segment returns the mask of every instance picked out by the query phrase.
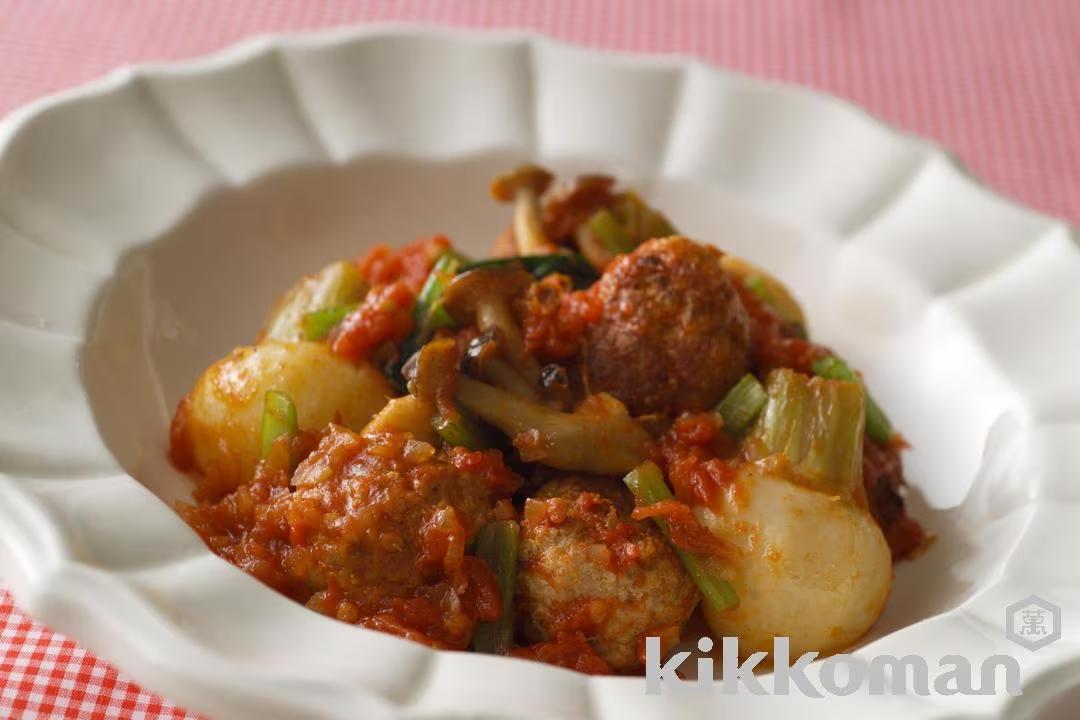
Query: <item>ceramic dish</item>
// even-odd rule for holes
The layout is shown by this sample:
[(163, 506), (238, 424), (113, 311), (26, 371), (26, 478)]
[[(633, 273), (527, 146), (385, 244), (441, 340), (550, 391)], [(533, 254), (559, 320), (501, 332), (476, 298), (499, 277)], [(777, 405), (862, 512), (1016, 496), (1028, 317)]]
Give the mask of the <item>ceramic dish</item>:
[[(1080, 336), (1067, 324), (1080, 314), (1080, 253), (1069, 227), (1002, 200), (971, 181), (940, 149), (894, 132), (834, 98), (726, 74), (685, 59), (646, 59), (597, 54), (522, 35), (466, 35), (387, 28), (258, 40), (194, 63), (136, 68), (16, 112), (0, 126), (0, 569), (22, 607), (180, 704), (216, 717), (551, 717), (568, 718), (773, 717), (788, 710), (809, 717), (1030, 717), (1052, 694), (1080, 678), (1080, 522), (1075, 468), (1080, 462)], [(646, 696), (641, 678), (587, 676), (528, 662), (433, 650), (306, 612), (213, 555), (168, 507), (191, 487), (164, 459), (169, 415), (193, 377), (237, 342), (293, 276), (381, 241), (396, 244), (440, 230), (477, 255), (500, 229), (504, 212), (476, 191), (498, 168), (532, 157), (563, 171), (597, 167), (627, 179), (695, 235), (774, 270), (804, 300), (816, 336), (843, 350), (874, 382), (875, 392), (914, 446), (906, 458), (914, 512), (940, 539), (920, 561), (901, 565), (890, 606), (855, 655), (1014, 655), (1021, 663), (1025, 694), (1018, 697), (761, 697), (720, 693)], [(1062, 608), (1061, 639), (1034, 652), (1005, 635), (1006, 608), (1034, 594)]]

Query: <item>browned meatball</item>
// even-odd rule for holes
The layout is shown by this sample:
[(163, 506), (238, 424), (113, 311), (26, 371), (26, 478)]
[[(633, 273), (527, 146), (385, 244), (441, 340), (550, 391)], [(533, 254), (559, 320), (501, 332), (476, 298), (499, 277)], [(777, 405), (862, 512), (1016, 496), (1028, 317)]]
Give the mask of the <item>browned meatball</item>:
[(731, 281), (720, 265), (721, 253), (679, 236), (651, 240), (613, 263), (605, 272), (596, 290), (604, 305), (603, 317), (591, 328), (586, 338), (585, 362), (590, 390), (605, 391), (617, 396), (635, 415), (707, 410), (721, 400), (728, 389), (746, 372), (749, 338), (747, 314)]
[(699, 599), (699, 592), (668, 543), (652, 523), (629, 520), (633, 499), (617, 480), (569, 478), (551, 481), (526, 502), (521, 534), (518, 603), (525, 616), (525, 638), (534, 641), (553, 640), (581, 634), (614, 671), (630, 671), (641, 668), (645, 636), (656, 635), (673, 645)]
[(478, 527), (492, 516), (494, 502), (513, 493), (520, 481), (506, 468), (498, 451), (470, 452), (460, 447), (443, 452), (405, 432), (385, 432), (363, 437), (333, 423), (327, 427), (317, 448), (298, 466), (289, 485), (286, 471), (265, 473), (265, 462), (255, 480), (214, 505), (204, 503), (185, 510), (185, 517), (220, 555), (277, 589), (317, 611), (345, 621), (397, 634), (436, 647), (467, 648), (476, 622), (496, 620), (500, 613), (496, 580), (482, 560), (465, 552)]

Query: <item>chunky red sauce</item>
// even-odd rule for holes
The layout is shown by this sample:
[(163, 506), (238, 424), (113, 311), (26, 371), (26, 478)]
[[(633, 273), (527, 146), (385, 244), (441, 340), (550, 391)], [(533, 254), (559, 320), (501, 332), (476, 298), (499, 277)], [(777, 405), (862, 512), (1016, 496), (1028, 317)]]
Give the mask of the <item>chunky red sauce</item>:
[(444, 457), (405, 433), (363, 438), (337, 426), (330, 426), (316, 449), (303, 460), (290, 481), (288, 445), (262, 462), (253, 480), (220, 499), (182, 508), (183, 515), (213, 550), (268, 585), (322, 613), (350, 622), (386, 630), (436, 647), (465, 648), (477, 622), (497, 620), (501, 610), (496, 580), (486, 565), (466, 552), (478, 526), (491, 517), (492, 502), (513, 493), (521, 482), (503, 464), (498, 451), (471, 453), (457, 448)]
[(738, 461), (735, 457), (736, 447), (733, 440), (721, 429), (718, 416), (713, 413), (686, 414), (678, 418), (661, 440), (660, 447), (665, 475), (676, 496), (681, 502), (691, 505), (711, 505), (715, 496), (732, 482), (738, 467)]
[(516, 305), (529, 352), (541, 361), (554, 362), (571, 358), (579, 352), (583, 338), (590, 324), (598, 320), (603, 312), (603, 304), (591, 291), (573, 291), (568, 277), (560, 275), (552, 275), (533, 285), (525, 296)]
[(341, 322), (331, 336), (332, 349), (336, 353), (355, 362), (366, 360), (374, 349), (385, 343), (401, 343), (413, 329), (412, 312), (416, 297), (407, 284), (401, 281), (396, 281), (389, 284), (376, 286), (368, 293), (361, 305)]
[(571, 183), (557, 187), (549, 194), (543, 206), (542, 221), (545, 234), (559, 242), (566, 242), (597, 210), (610, 206), (613, 200), (614, 179), (608, 176), (598, 175), (579, 176)]
[(657, 502), (646, 507), (636, 507), (632, 514), (633, 519), (642, 520), (653, 518), (662, 518), (666, 521), (672, 543), (681, 549), (700, 555), (727, 558), (733, 557), (735, 552), (733, 547), (708, 531), (697, 521), (689, 505), (675, 500)]
[(419, 239), (397, 250), (383, 244), (375, 246), (359, 259), (357, 263), (361, 273), (371, 285), (382, 285), (401, 281), (415, 295), (419, 292), (435, 262), (441, 254), (451, 247), (450, 240), (441, 234), (430, 238)]

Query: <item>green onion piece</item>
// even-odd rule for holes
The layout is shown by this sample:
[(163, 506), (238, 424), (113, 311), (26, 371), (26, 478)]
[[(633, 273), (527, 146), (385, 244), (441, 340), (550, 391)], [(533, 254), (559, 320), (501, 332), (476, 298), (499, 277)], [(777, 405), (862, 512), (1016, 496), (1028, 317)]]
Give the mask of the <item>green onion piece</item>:
[(795, 478), (804, 485), (820, 491), (850, 499), (862, 492), (862, 454), (864, 427), (864, 396), (861, 383), (807, 376), (789, 369), (780, 369), (771, 373), (766, 384), (768, 400), (746, 445), (753, 460), (770, 456), (783, 456), (787, 460)]
[(454, 275), (463, 263), (462, 257), (456, 253), (448, 250), (439, 256), (420, 291), (417, 297), (417, 303), (414, 313), (414, 321), (417, 328), (426, 327), (430, 321), (430, 317), (437, 309), (441, 309), (439, 303), (447, 285), (447, 277)]
[(652, 239), (675, 235), (679, 233), (663, 214), (652, 208), (633, 190), (629, 190), (616, 196), (611, 211), (618, 223), (626, 230), (635, 246)]
[[(690, 576), (698, 586), (706, 600), (718, 611), (737, 606), (739, 602), (737, 594), (730, 582), (715, 575), (699, 557), (678, 547), (673, 548)], [(634, 495), (638, 506), (647, 506), (674, 498), (664, 479), (662, 472), (656, 464), (647, 460), (624, 477), (624, 482)], [(663, 518), (652, 518), (665, 536), (670, 540), (670, 532), (667, 521)]]
[(589, 229), (605, 246), (611, 253), (627, 253), (633, 251), (636, 246), (633, 238), (609, 210), (602, 208), (593, 214), (587, 223)]
[[(318, 272), (302, 278), (288, 290), (271, 313), (266, 325), (265, 339), (293, 342), (309, 339), (308, 316), (325, 310), (354, 305), (360, 302), (367, 292), (368, 284), (361, 275), (356, 263), (344, 260), (331, 263)], [(320, 331), (321, 327), (312, 325), (312, 331)], [(322, 335), (323, 337), (332, 327), (332, 323)]]
[(527, 255), (489, 259), (464, 263), (458, 270), (462, 273), (473, 269), (502, 267), (518, 265), (538, 279), (554, 273), (559, 273), (569, 276), (577, 288), (589, 287), (599, 276), (598, 270), (583, 256), (576, 253), (557, 253), (544, 255)]
[(432, 331), (445, 328), (451, 328), (456, 324), (454, 319), (446, 309), (440, 305), (434, 307), (428, 317), (428, 329)]
[(774, 279), (761, 275), (753, 274), (745, 277), (743, 283), (762, 303), (773, 310), (789, 327), (789, 331), (800, 339), (807, 339), (807, 334), (801, 309), (785, 288)]
[(769, 289), (765, 280), (761, 275), (751, 275), (746, 278), (744, 282), (747, 288), (751, 290), (765, 305), (770, 305), (775, 301)]
[(667, 237), (678, 234), (677, 230), (664, 215), (656, 211), (649, 210), (642, 220), (642, 236), (644, 240)]
[(763, 386), (753, 375), (748, 373), (730, 390), (716, 408), (716, 412), (720, 414), (724, 421), (724, 428), (732, 437), (739, 437), (747, 430), (756, 418), (766, 403), (768, 396)]
[(261, 431), (261, 457), (267, 457), (276, 439), (283, 435), (292, 436), (296, 435), (298, 431), (297, 411), (291, 398), (284, 392), (269, 390), (265, 395)]
[(401, 374), (401, 369), (405, 362), (423, 346), (437, 329), (452, 327), (456, 324), (452, 317), (440, 303), (447, 286), (449, 278), (456, 274), (467, 261), (463, 256), (452, 250), (445, 250), (436, 260), (417, 297), (417, 301), (413, 313), (414, 330), (401, 344), (397, 358), (385, 368), (385, 372), (400, 389), (405, 389), (405, 384)]
[(834, 355), (812, 362), (812, 369), (816, 375), (830, 379), (861, 383), (866, 397), (866, 432), (873, 440), (884, 443), (890, 442), (894, 435), (892, 424), (882, 409), (876, 402), (869, 393), (860, 377), (842, 360)]
[(356, 302), (307, 312), (303, 317), (302, 323), (305, 339), (311, 341), (321, 340), (327, 336), (334, 327), (359, 306)]
[(510, 650), (513, 638), (513, 618), (512, 605), (515, 589), (518, 561), (519, 527), (515, 521), (492, 521), (479, 528), (476, 541), (476, 555), (486, 563), (495, 575), (499, 587), (501, 604), (501, 616), (496, 622), (478, 624), (474, 633), (473, 648), (479, 652), (493, 654), (505, 654)]
[(432, 420), (432, 425), (442, 440), (451, 446), (460, 446), (472, 451), (485, 449), (491, 446), (486, 434), (471, 417), (463, 413), (459, 412), (456, 417), (449, 417), (437, 414)]

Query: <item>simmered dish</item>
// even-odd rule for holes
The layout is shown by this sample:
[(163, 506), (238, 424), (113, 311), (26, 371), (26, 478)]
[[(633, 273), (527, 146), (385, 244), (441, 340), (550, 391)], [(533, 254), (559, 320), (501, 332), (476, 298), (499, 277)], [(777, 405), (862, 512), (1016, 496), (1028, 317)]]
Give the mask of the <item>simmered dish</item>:
[(789, 636), (792, 653), (838, 651), (854, 643), (878, 618), (889, 594), (894, 561), (909, 556), (925, 542), (924, 532), (905, 512), (900, 438), (856, 371), (833, 350), (811, 341), (803, 311), (787, 288), (762, 268), (680, 235), (667, 217), (609, 177), (590, 174), (559, 183), (545, 169), (526, 165), (494, 180), (491, 191), (511, 215), (489, 258), (466, 258), (441, 235), (395, 249), (381, 246), (302, 278), (282, 296), (253, 344), (239, 348), (207, 369), (179, 405), (171, 428), (170, 453), (175, 466), (197, 478), (192, 500), (178, 510), (212, 550), (272, 588), (322, 614), (440, 648), (508, 654), (593, 673), (640, 673), (646, 636), (675, 646), (696, 612), (716, 637), (738, 635), (742, 651), (770, 650), (773, 636)]

